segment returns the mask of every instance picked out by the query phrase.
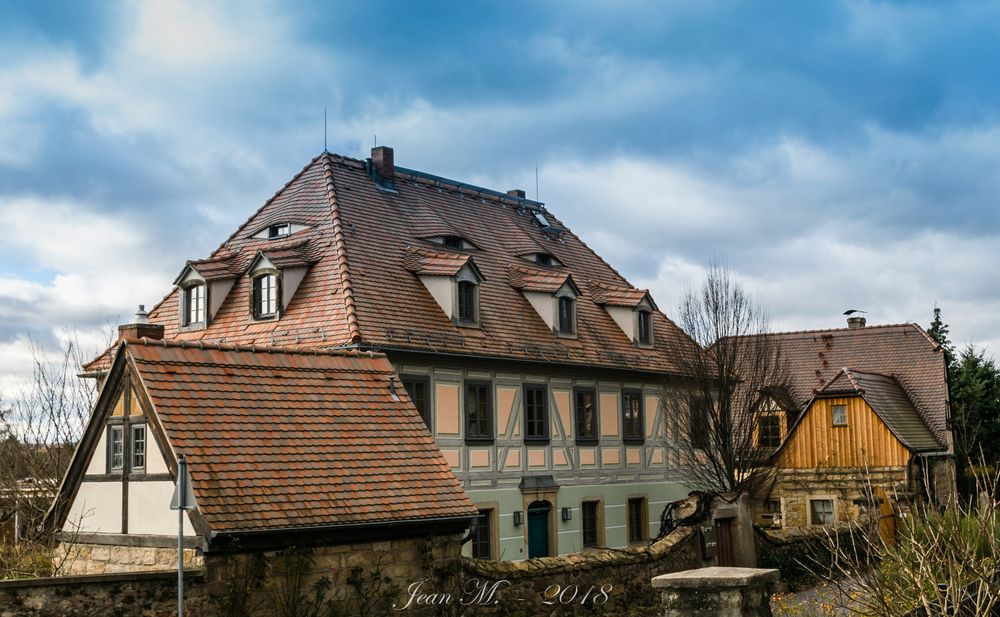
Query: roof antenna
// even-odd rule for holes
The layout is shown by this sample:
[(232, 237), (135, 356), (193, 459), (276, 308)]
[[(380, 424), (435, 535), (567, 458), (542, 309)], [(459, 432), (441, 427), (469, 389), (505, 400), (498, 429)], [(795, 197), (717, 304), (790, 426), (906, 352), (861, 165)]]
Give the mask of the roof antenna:
[(327, 138), (327, 106), (328, 105), (324, 104), (324, 153), (328, 153)]
[(535, 201), (537, 202), (539, 198), (538, 183), (538, 167), (536, 164), (535, 171), (535, 176), (536, 192)]
[(373, 147), (377, 147), (377, 134), (374, 134), (373, 137)]

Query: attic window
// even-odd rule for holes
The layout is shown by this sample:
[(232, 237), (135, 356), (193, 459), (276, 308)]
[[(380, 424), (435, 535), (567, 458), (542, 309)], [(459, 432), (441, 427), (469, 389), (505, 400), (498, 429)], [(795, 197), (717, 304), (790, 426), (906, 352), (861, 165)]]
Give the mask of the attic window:
[(188, 326), (206, 322), (206, 284), (196, 284), (183, 289), (182, 326)]
[(287, 223), (283, 223), (281, 224), (275, 224), (268, 227), (267, 236), (270, 239), (285, 237), (291, 235), (291, 225)]
[(254, 319), (269, 319), (276, 318), (279, 310), (278, 291), (278, 287), (279, 283), (277, 274), (271, 273), (267, 273), (253, 278), (253, 295), (252, 299), (253, 315)]
[(831, 405), (832, 415), (832, 425), (835, 427), (846, 427), (848, 424), (847, 409), (846, 405)]
[(550, 227), (549, 223), (542, 212), (538, 210), (534, 210), (532, 213), (536, 221), (541, 227), (546, 228)]
[(562, 296), (558, 298), (558, 330), (560, 334), (575, 334), (575, 312), (575, 299), (568, 296)]
[(478, 320), (478, 285), (470, 281), (463, 280), (458, 282), (458, 303), (457, 319), (460, 324), (467, 325), (475, 325)]
[(653, 344), (652, 321), (652, 315), (650, 311), (640, 309), (637, 313), (637, 340), (638, 344), (648, 346)]
[(527, 256), (528, 259), (541, 266), (552, 267), (563, 265), (555, 256), (547, 253), (536, 253)]
[(473, 244), (461, 236), (453, 235), (449, 235), (445, 236), (441, 236), (426, 238), (429, 241), (443, 246), (450, 249), (459, 250), (466, 250), (475, 248)]

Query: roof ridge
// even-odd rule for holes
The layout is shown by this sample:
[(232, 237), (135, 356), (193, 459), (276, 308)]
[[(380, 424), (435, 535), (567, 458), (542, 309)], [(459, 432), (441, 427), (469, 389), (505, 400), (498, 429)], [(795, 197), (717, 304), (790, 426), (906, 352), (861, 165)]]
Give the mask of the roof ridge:
[(357, 317), (356, 307), (348, 264), (348, 260), (340, 211), (337, 201), (332, 164), (331, 160), (332, 156), (328, 152), (322, 155), (328, 200), (331, 210), (335, 251), (337, 258), (337, 267), (340, 273), (342, 291), (344, 299), (349, 336), (349, 340), (353, 343), (359, 343), (362, 339)]
[(123, 342), (129, 345), (140, 345), (152, 347), (174, 348), (257, 353), (297, 355), (323, 355), (343, 357), (362, 357), (373, 358), (386, 357), (383, 353), (369, 350), (334, 348), (327, 348), (296, 346), (281, 346), (228, 343), (206, 343), (201, 340), (191, 341), (176, 339), (153, 339), (146, 337), (139, 338), (125, 337), (119, 343)]
[[(809, 329), (782, 331), (768, 332), (768, 336), (776, 337), (806, 335), (812, 334), (841, 332), (864, 333), (872, 330), (898, 328), (913, 327), (923, 332), (919, 325), (912, 322), (900, 322), (902, 323), (867, 325), (862, 328), (838, 327), (840, 328)], [(760, 335), (743, 335), (749, 337)], [(925, 332), (925, 337), (930, 338)]]

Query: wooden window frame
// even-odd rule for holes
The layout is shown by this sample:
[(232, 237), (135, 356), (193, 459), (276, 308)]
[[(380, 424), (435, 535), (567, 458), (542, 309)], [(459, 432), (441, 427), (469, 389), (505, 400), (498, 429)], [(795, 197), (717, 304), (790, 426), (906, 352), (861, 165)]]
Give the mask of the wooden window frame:
[[(845, 428), (849, 426), (848, 407), (846, 404), (830, 404), (831, 418), (831, 426), (834, 428)], [(838, 424), (836, 409), (841, 407), (843, 410), (843, 422)]]
[[(636, 311), (636, 344), (641, 347), (653, 347), (654, 343), (653, 324), (653, 318), (652, 311), (645, 308), (642, 308)], [(645, 329), (643, 325), (644, 318), (646, 321)]]
[(476, 550), (475, 543), (478, 538), (473, 537), (470, 547), (471, 556), (476, 559), (482, 559), (494, 561), (499, 560), (499, 506), (497, 502), (489, 502), (476, 505), (481, 517), (487, 521), (488, 531), (488, 536), (486, 539), (489, 551), (489, 555), (485, 557), (481, 556), (476, 556), (475, 551)]
[[(592, 387), (576, 387), (573, 391), (574, 421), (574, 430), (576, 443), (583, 445), (594, 445), (599, 443), (600, 437), (600, 421), (599, 398), (597, 389)], [(578, 395), (587, 393), (591, 394), (592, 400), (593, 411), (592, 428), (593, 435), (582, 435), (580, 431), (581, 422), (580, 419), (580, 409)]]
[[(581, 500), (580, 510), (581, 530), (581, 547), (585, 550), (599, 549), (605, 547), (605, 527), (604, 506), (603, 499), (595, 497), (591, 498), (585, 498)], [(589, 546), (586, 540), (587, 534), (585, 523), (586, 522), (585, 509), (586, 504), (595, 504), (595, 543)]]
[[(783, 413), (759, 413), (757, 417), (756, 425), (756, 446), (763, 448), (778, 448), (783, 440), (785, 431), (782, 424), (783, 418)], [(762, 420), (766, 420), (774, 419), (777, 423), (777, 438), (776, 443), (772, 445), (764, 443), (763, 436), (764, 436)]]
[[(285, 238), (292, 235), (292, 227), (290, 223), (276, 223), (268, 226), (267, 233), (267, 239), (276, 239)], [(285, 233), (277, 233), (282, 229), (286, 229)]]
[[(837, 523), (837, 499), (832, 495), (811, 495), (806, 498), (807, 515), (810, 526), (820, 526)], [(817, 523), (814, 519), (814, 513), (812, 503), (822, 501), (828, 501), (831, 505), (831, 510), (830, 514), (832, 518), (831, 523)]]
[[(522, 386), (523, 410), (523, 439), (525, 444), (548, 444), (550, 441), (550, 411), (548, 401), (548, 387), (544, 384), (525, 384)], [(541, 394), (542, 435), (530, 434), (529, 429), (531, 425), (532, 418), (529, 418), (529, 392)]]
[[(455, 320), (457, 325), (474, 327), (478, 326), (480, 321), (479, 295), (479, 283), (469, 280), (458, 280), (456, 284), (456, 291)], [(471, 317), (463, 315), (463, 284), (472, 290), (469, 298), (467, 298), (471, 312)]]
[[(648, 530), (649, 526), (648, 519), (648, 499), (646, 495), (633, 495), (626, 498), (626, 527), (628, 543), (635, 544), (647, 542), (649, 534)], [(641, 503), (641, 536), (638, 538), (633, 537), (632, 520), (632, 511), (633, 503)]]
[[(493, 383), (487, 380), (466, 380), (463, 385), (463, 404), (462, 408), (465, 433), (465, 443), (470, 444), (492, 444), (495, 440), (494, 424)], [(486, 396), (486, 429), (484, 434), (470, 435), (470, 419), (469, 394), (472, 387), (479, 388), (485, 388)]]
[(424, 387), (424, 410), (417, 409), (425, 423), (429, 431), (433, 433), (432, 426), (432, 414), (430, 378), (425, 375), (409, 375), (405, 374), (400, 376), (400, 381), (412, 402), (414, 398), (406, 383), (421, 383)]
[[(107, 424), (107, 444), (106, 463), (107, 473), (123, 472), (125, 467), (125, 462), (128, 455), (125, 431), (125, 427), (123, 423)], [(115, 441), (115, 432), (120, 435), (121, 450), (119, 455), (121, 458), (121, 464), (116, 466), (114, 461), (115, 451), (114, 447)]]
[[(558, 334), (562, 336), (574, 336), (577, 332), (577, 303), (576, 298), (570, 295), (560, 295), (556, 297), (557, 305), (556, 317), (557, 321), (556, 328)], [(563, 306), (568, 306), (568, 311), (564, 313)], [(564, 317), (569, 320), (564, 322)]]
[[(624, 444), (639, 445), (644, 444), (645, 440), (645, 404), (643, 393), (641, 389), (623, 389), (621, 395), (621, 402), (622, 440)], [(628, 412), (628, 407), (627, 402), (628, 398), (633, 396), (637, 398), (638, 402), (638, 417), (636, 422), (638, 426), (638, 435), (633, 434), (629, 434), (628, 428), (629, 424), (627, 420)]]
[[(144, 423), (130, 423), (129, 428), (129, 434), (128, 453), (130, 462), (129, 469), (130, 472), (137, 470), (144, 471), (147, 463), (149, 449), (148, 446), (148, 438), (149, 434)], [(136, 436), (137, 431), (142, 433), (142, 439), (141, 441), (143, 450), (141, 454), (136, 451), (136, 445), (137, 441)], [(137, 464), (137, 455), (142, 457), (141, 464)]]
[[(262, 270), (252, 274), (251, 285), (251, 316), (254, 321), (271, 321), (279, 319), (283, 309), (282, 304), (282, 279), (280, 271), (272, 270)], [(263, 289), (258, 290), (259, 281), (269, 276), (273, 276), (275, 280), (274, 289), (275, 298), (274, 305), (274, 311), (269, 313), (260, 313), (261, 303), (260, 299), (263, 295)]]

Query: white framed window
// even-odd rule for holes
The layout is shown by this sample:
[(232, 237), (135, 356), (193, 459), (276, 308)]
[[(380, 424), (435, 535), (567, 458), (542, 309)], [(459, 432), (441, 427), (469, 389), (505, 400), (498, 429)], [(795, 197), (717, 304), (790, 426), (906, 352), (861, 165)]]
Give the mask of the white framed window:
[(130, 469), (134, 470), (137, 469), (142, 470), (145, 468), (146, 456), (146, 427), (143, 423), (130, 426), (131, 431), (130, 450)]
[(844, 427), (848, 426), (847, 405), (831, 405), (832, 419), (832, 425), (835, 427)]
[(252, 300), (253, 308), (253, 317), (256, 319), (267, 319), (277, 317), (279, 310), (279, 280), (277, 274), (273, 273), (267, 273), (255, 277), (253, 280), (253, 296)]
[(124, 454), (125, 450), (124, 429), (123, 425), (112, 425), (108, 427), (108, 466), (110, 471), (119, 471), (123, 469), (124, 465)]
[(268, 227), (267, 234), (269, 239), (284, 237), (291, 234), (291, 225), (287, 223), (282, 223), (280, 224), (275, 224)]
[(202, 284), (196, 284), (183, 289), (183, 325), (186, 326), (194, 324), (206, 322), (206, 285)]
[(834, 499), (830, 498), (817, 498), (809, 500), (809, 516), (811, 525), (827, 525), (835, 523)]

